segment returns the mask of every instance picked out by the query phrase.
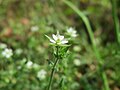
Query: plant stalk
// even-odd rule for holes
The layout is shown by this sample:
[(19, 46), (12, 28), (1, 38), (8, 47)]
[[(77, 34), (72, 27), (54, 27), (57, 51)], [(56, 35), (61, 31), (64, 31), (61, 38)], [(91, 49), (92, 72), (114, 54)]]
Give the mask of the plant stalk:
[(111, 0), (112, 10), (112, 14), (114, 22), (114, 25), (116, 38), (117, 43), (120, 44), (120, 37), (119, 39), (120, 35), (119, 37), (120, 32), (120, 30), (119, 32), (120, 28), (119, 23), (120, 25), (118, 18), (117, 13), (116, 9), (117, 11), (117, 7), (116, 0)]
[(56, 51), (57, 54), (55, 62), (53, 66), (50, 78), (49, 85), (48, 86), (48, 90), (51, 90), (51, 87), (53, 78), (55, 71), (56, 66), (58, 61), (59, 61), (59, 57), (58, 52), (59, 54), (59, 47), (57, 45), (56, 49), (57, 47), (57, 53)]

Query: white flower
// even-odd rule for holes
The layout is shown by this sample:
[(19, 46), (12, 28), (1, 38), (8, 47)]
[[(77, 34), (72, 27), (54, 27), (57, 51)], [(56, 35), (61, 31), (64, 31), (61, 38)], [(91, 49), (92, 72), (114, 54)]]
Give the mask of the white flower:
[(19, 70), (23, 67), (20, 66), (18, 66), (17, 69)]
[(39, 29), (39, 27), (37, 26), (32, 26), (31, 29), (32, 32), (37, 32)]
[(26, 64), (27, 68), (32, 68), (33, 62), (32, 61), (28, 61)]
[(81, 49), (81, 47), (76, 45), (76, 46), (73, 47), (73, 50), (77, 52), (79, 52)]
[(0, 43), (0, 48), (3, 49), (7, 48), (7, 45), (3, 43)]
[(37, 73), (37, 77), (41, 80), (45, 79), (46, 77), (47, 72), (43, 69), (41, 70)]
[(50, 41), (51, 43), (55, 44), (60, 45), (68, 43), (68, 40), (64, 39), (64, 36), (60, 35), (58, 31), (56, 35), (54, 34), (52, 34), (53, 39), (52, 39), (46, 35), (46, 36)]
[(19, 48), (17, 49), (16, 49), (15, 53), (19, 55), (22, 54), (23, 50)]
[(13, 54), (12, 49), (5, 48), (3, 52), (2, 50), (2, 55), (7, 58), (10, 58)]
[(72, 37), (77, 37), (77, 31), (73, 28), (71, 27), (67, 29), (68, 36), (69, 35)]
[(80, 60), (79, 59), (75, 59), (74, 62), (74, 63), (76, 66), (80, 66), (81, 64)]

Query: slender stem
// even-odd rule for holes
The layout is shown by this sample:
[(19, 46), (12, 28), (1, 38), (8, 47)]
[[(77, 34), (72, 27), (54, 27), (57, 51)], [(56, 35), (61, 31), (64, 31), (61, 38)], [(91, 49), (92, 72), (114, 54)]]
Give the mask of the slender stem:
[(103, 70), (102, 72), (102, 76), (104, 81), (104, 86), (105, 90), (110, 90), (108, 84), (108, 82), (106, 74)]
[[(99, 64), (100, 64), (98, 67), (98, 68), (103, 65), (103, 59), (102, 59), (100, 54), (95, 43), (94, 34), (91, 27), (90, 23), (87, 17), (76, 7), (69, 1), (67, 0), (63, 0), (63, 2), (75, 11), (80, 17), (84, 23), (86, 27), (89, 34), (90, 39), (92, 44), (93, 49), (97, 59), (98, 59)], [(109, 90), (109, 85), (107, 81), (107, 77), (104, 71), (102, 72), (101, 72), (104, 84), (105, 90)]]
[(49, 83), (48, 88), (48, 90), (51, 90), (51, 86), (53, 78), (55, 72), (55, 68), (57, 64), (57, 63), (59, 60), (59, 54), (58, 56), (59, 51), (59, 47), (57, 45), (56, 49), (57, 47), (57, 53), (56, 51), (57, 54), (55, 62), (53, 66), (51, 74)]
[(120, 44), (120, 40), (119, 35), (120, 31), (118, 30), (120, 29), (119, 22), (117, 14), (117, 10), (116, 12), (117, 8), (117, 5), (116, 4), (117, 0), (111, 0), (112, 8), (112, 12), (114, 23), (115, 31), (117, 43)]

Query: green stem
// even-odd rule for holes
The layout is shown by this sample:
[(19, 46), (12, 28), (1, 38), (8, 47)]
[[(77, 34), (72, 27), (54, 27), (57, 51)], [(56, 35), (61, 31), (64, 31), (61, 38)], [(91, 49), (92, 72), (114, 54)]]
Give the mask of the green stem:
[[(95, 43), (94, 34), (90, 25), (88, 18), (76, 7), (69, 1), (67, 0), (63, 0), (63, 2), (75, 11), (80, 17), (84, 23), (86, 27), (89, 34), (90, 39), (92, 44), (93, 49), (97, 59), (98, 59), (98, 61), (101, 67), (102, 64), (103, 66), (103, 61), (99, 52)], [(108, 82), (105, 81), (107, 81), (107, 77), (106, 74), (102, 72), (102, 76), (104, 84), (105, 90), (109, 90), (109, 86)]]
[(117, 9), (116, 0), (111, 0), (112, 8), (112, 12), (114, 23), (115, 31), (117, 43), (120, 44), (120, 40), (119, 35), (120, 33), (119, 28), (120, 30), (119, 22), (117, 14), (117, 10), (116, 12)]
[(59, 51), (59, 47), (57, 45), (56, 49), (57, 47), (57, 51), (56, 54), (57, 52), (57, 57), (53, 66), (51, 74), (49, 83), (48, 88), (48, 90), (51, 90), (51, 86), (53, 78), (55, 72), (55, 68), (57, 64), (57, 63), (59, 60), (59, 54), (58, 56)]
[(102, 72), (102, 77), (104, 82), (104, 86), (105, 90), (110, 90), (108, 83), (107, 77), (105, 72), (103, 70)]

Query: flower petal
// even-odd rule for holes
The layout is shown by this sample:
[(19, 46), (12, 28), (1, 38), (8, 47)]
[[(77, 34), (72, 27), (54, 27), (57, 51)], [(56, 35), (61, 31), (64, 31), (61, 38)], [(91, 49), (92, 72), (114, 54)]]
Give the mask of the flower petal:
[(52, 34), (52, 36), (55, 41), (59, 39), (58, 38), (56, 35)]
[(65, 39), (64, 38), (64, 36), (59, 36), (58, 38), (61, 40)]
[(67, 40), (63, 40), (62, 39), (61, 44), (65, 44), (69, 42)]
[(71, 36), (73, 37), (77, 37), (77, 34), (72, 34)]
[(73, 32), (73, 28), (71, 27), (67, 29), (67, 31), (68, 33), (72, 33)]
[(50, 39), (51, 44), (52, 43), (57, 43), (52, 39)]

